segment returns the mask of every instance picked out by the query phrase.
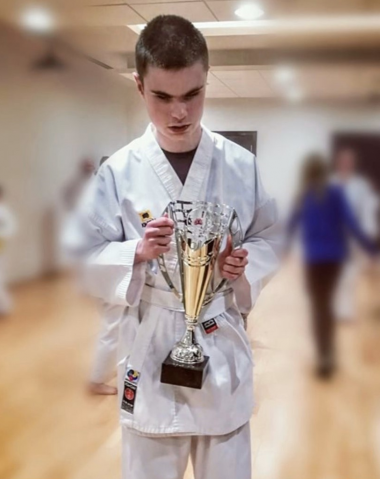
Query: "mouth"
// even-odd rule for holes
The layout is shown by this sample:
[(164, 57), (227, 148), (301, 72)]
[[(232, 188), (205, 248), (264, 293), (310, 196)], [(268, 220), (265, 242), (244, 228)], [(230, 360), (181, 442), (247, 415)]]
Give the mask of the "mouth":
[(170, 131), (176, 134), (181, 134), (185, 132), (189, 129), (190, 125), (188, 123), (188, 125), (170, 126), (168, 127)]

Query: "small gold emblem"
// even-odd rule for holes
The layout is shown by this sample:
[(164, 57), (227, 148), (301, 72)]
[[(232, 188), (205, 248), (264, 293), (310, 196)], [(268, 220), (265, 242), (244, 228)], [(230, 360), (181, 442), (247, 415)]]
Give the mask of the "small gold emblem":
[(142, 227), (146, 227), (148, 223), (154, 219), (150, 211), (151, 210), (146, 210), (142, 212), (137, 213), (139, 214)]

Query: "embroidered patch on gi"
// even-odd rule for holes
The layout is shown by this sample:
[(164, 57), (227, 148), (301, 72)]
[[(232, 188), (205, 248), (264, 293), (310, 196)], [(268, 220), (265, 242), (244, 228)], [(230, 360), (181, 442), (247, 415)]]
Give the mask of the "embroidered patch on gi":
[(154, 220), (155, 219), (150, 211), (151, 210), (146, 210), (142, 212), (137, 213), (139, 214), (142, 227), (146, 227), (148, 223)]
[(139, 380), (140, 374), (139, 372), (130, 368), (127, 370), (126, 377), (131, 383), (133, 383), (137, 384), (138, 380)]
[(209, 334), (217, 330), (218, 329), (218, 325), (215, 319), (213, 318), (208, 320), (207, 320), (202, 323), (202, 326), (206, 334)]
[(140, 373), (132, 368), (128, 367), (126, 373), (124, 384), (124, 388), (121, 407), (122, 409), (131, 414), (133, 414), (137, 390), (137, 384), (140, 377)]
[(133, 384), (126, 380), (125, 380), (124, 384), (124, 388), (121, 408), (127, 412), (131, 414), (133, 414), (134, 410), (135, 398), (136, 398), (137, 386)]

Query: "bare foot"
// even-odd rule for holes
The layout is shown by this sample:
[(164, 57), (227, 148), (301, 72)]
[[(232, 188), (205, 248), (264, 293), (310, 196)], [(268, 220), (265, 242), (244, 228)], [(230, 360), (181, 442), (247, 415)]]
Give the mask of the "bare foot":
[(104, 383), (100, 383), (90, 382), (89, 387), (89, 391), (91, 394), (98, 395), (116, 395), (117, 393), (117, 388), (112, 386), (110, 386)]

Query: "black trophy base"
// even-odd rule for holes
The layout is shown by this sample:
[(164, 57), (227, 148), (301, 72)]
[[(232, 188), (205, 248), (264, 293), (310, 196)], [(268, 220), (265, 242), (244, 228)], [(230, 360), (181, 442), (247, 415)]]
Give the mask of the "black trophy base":
[(162, 383), (186, 387), (198, 389), (201, 389), (206, 376), (209, 363), (209, 357), (205, 356), (203, 362), (195, 365), (189, 365), (177, 362), (170, 358), (170, 352), (162, 365), (161, 374), (161, 381)]

